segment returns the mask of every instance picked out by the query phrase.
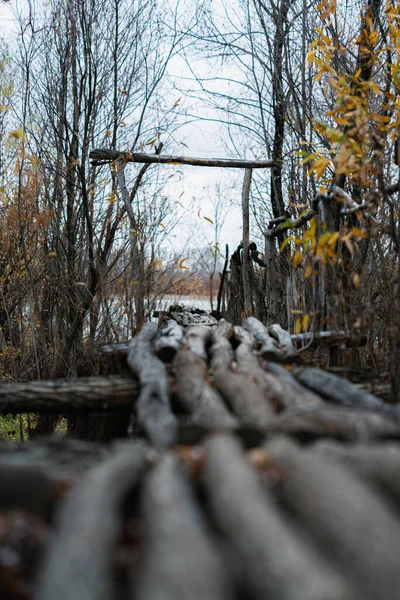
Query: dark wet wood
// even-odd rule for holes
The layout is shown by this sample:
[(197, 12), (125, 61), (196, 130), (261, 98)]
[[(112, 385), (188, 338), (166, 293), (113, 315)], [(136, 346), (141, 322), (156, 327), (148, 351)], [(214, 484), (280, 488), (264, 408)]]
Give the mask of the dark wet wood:
[(0, 413), (17, 414), (23, 412), (53, 412), (61, 414), (113, 411), (132, 406), (138, 394), (138, 381), (128, 377), (110, 376), (59, 380), (45, 380), (23, 383), (10, 382), (0, 384)]

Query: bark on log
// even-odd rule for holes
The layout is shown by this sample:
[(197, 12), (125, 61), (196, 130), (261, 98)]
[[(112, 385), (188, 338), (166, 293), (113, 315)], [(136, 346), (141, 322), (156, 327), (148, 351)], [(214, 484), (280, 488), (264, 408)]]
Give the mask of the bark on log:
[(113, 572), (115, 547), (120, 534), (119, 512), (123, 501), (128, 492), (139, 480), (145, 468), (145, 446), (138, 443), (126, 443), (113, 453), (107, 460), (87, 474), (80, 484), (68, 495), (61, 511), (56, 529), (57, 534), (50, 545), (44, 565), (43, 573), (36, 596), (37, 600), (108, 600), (114, 597)]
[(155, 340), (153, 345), (159, 359), (170, 364), (183, 343), (183, 332), (180, 326), (174, 320), (169, 319), (166, 327), (160, 330), (159, 335)]
[(378, 486), (380, 490), (387, 493), (390, 497), (400, 504), (400, 446), (394, 443), (372, 444), (359, 444), (351, 446), (347, 445), (344, 446), (331, 440), (324, 440), (317, 443), (313, 446), (313, 450), (316, 454), (320, 454), (330, 460), (334, 460), (343, 464), (356, 472), (358, 476)]
[(138, 422), (145, 432), (148, 438), (156, 448), (165, 448), (173, 444), (176, 439), (177, 427), (177, 421), (171, 410), (169, 384), (165, 366), (152, 352), (152, 344), (157, 334), (157, 326), (152, 323), (146, 323), (139, 334), (135, 336), (129, 344), (128, 363), (130, 367), (140, 380), (140, 391), (136, 406), (136, 410)]
[(195, 424), (203, 426), (209, 430), (220, 429), (231, 429), (237, 427), (239, 423), (232, 413), (227, 408), (222, 398), (217, 391), (208, 385), (205, 380), (207, 372), (207, 365), (205, 361), (189, 350), (182, 349), (177, 354), (174, 360), (173, 364), (176, 386), (175, 392), (177, 400), (187, 413), (191, 415), (191, 422)]
[(273, 498), (261, 488), (257, 476), (245, 459), (238, 443), (235, 439), (220, 435), (210, 439), (206, 445), (207, 457), (204, 476), (206, 491), (215, 520), (234, 549), (236, 569), (240, 569), (243, 578), (242, 587), (244, 591), (243, 597), (251, 597), (258, 600), (269, 598), (284, 600), (291, 598), (298, 600), (355, 600), (356, 596), (351, 588), (335, 570), (326, 564), (308, 542), (292, 526), (287, 516), (280, 513)]
[(269, 360), (279, 360), (279, 349), (277, 341), (269, 335), (268, 331), (260, 321), (253, 317), (250, 317), (244, 321), (243, 328), (254, 337), (256, 342), (258, 343), (260, 355)]
[(244, 341), (235, 349), (235, 355), (237, 366), (237, 372), (242, 373), (244, 377), (251, 377), (251, 379), (258, 388), (268, 403), (271, 415), (284, 407), (285, 398), (282, 387), (278, 385), (274, 385), (274, 383), (265, 372), (259, 363), (259, 358), (250, 341)]
[(351, 382), (336, 375), (317, 368), (307, 368), (303, 369), (294, 369), (293, 373), (302, 384), (316, 392), (331, 402), (344, 406), (363, 408), (381, 413), (392, 418), (398, 423), (400, 422), (400, 412), (398, 407), (387, 404), (375, 396), (358, 388)]
[(180, 164), (194, 166), (229, 168), (262, 169), (271, 168), (275, 165), (274, 161), (257, 161), (234, 159), (227, 159), (219, 158), (211, 159), (166, 155), (151, 155), (143, 153), (131, 153), (103, 148), (101, 149), (95, 149), (90, 152), (90, 158), (94, 166), (120, 160), (126, 163), (131, 162), (135, 163), (174, 164)]
[(92, 412), (114, 411), (131, 406), (138, 394), (138, 384), (135, 379), (112, 376), (106, 377), (81, 378), (66, 380), (38, 381), (23, 383), (0, 383), (0, 413), (17, 414), (23, 412), (52, 412), (60, 414), (75, 412), (85, 413)]
[(262, 391), (256, 383), (249, 378), (240, 373), (236, 373), (224, 368), (221, 368), (215, 371), (213, 378), (214, 385), (232, 409), (233, 413), (238, 417), (241, 425), (262, 429), (266, 427), (271, 421), (273, 412), (269, 404)]
[(206, 348), (208, 343), (211, 339), (211, 329), (203, 326), (190, 326), (186, 331), (184, 340), (186, 344), (191, 351), (196, 354), (201, 358), (206, 361), (207, 359), (207, 350)]
[(297, 360), (298, 356), (298, 352), (294, 347), (292, 341), (291, 335), (277, 324), (272, 324), (267, 328), (268, 333), (278, 344), (279, 349), (285, 363), (286, 362), (293, 362)]
[(353, 474), (343, 467), (300, 448), (286, 440), (281, 439), (268, 444), (268, 449), (284, 470), (285, 476), (280, 486), (281, 498), (318, 542), (323, 551), (328, 551), (332, 557), (343, 570), (353, 577), (365, 600), (397, 600), (400, 583), (400, 524), (397, 516), (389, 505), (371, 488), (359, 481)]
[(221, 367), (229, 368), (234, 358), (234, 355), (230, 339), (233, 335), (233, 328), (231, 324), (227, 323), (223, 323), (213, 328), (211, 332), (211, 341), (212, 343), (210, 349), (211, 360), (210, 361), (211, 367), (215, 370)]
[(273, 360), (286, 363), (296, 361), (298, 354), (293, 346), (290, 334), (286, 332), (278, 325), (270, 325), (267, 330), (261, 322), (251, 317), (245, 321), (243, 326), (245, 330), (252, 334), (259, 344), (259, 352), (261, 356), (266, 359)]
[(248, 332), (241, 328), (235, 328), (236, 337), (235, 338), (236, 342), (240, 342), (235, 351), (235, 355), (238, 367), (238, 371), (251, 376), (262, 392), (265, 398), (268, 399), (269, 405), (275, 409), (275, 413), (285, 408), (286, 409), (301, 406), (318, 406), (323, 404), (322, 400), (314, 394), (302, 386), (282, 367), (275, 363), (265, 363), (275, 370), (275, 375), (265, 371), (265, 365), (261, 366), (259, 362), (259, 358), (253, 347), (254, 338)]
[(145, 536), (144, 558), (137, 581), (133, 581), (132, 598), (141, 600), (221, 600), (231, 598), (221, 558), (204, 525), (193, 494), (176, 458), (171, 455), (166, 455), (147, 477), (142, 496), (143, 523)]
[(262, 368), (266, 371), (265, 375), (266, 379), (272, 389), (276, 390), (276, 394), (280, 399), (281, 405), (287, 409), (302, 407), (319, 407), (324, 405), (323, 400), (317, 395), (305, 387), (283, 367), (276, 363), (265, 361)]
[(400, 439), (400, 426), (390, 418), (382, 414), (361, 409), (337, 406), (333, 407), (323, 405), (319, 407), (308, 407), (293, 409), (278, 415), (268, 427), (267, 431), (269, 434), (278, 433), (290, 435), (304, 441), (308, 441), (322, 437), (329, 437), (344, 441), (363, 441), (375, 439)]

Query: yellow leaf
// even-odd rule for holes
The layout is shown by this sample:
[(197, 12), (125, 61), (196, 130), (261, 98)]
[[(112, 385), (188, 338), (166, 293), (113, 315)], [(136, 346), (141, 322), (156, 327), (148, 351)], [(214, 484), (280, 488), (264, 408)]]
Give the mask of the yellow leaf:
[(288, 243), (292, 241), (293, 242), (295, 241), (295, 237), (293, 236), (288, 236), (282, 243), (280, 247), (280, 252), (284, 252), (283, 251)]
[(348, 118), (344, 118), (336, 116), (333, 116), (333, 120), (339, 125), (349, 125), (350, 123)]
[(353, 283), (355, 287), (359, 287), (360, 283), (360, 277), (358, 273), (354, 273), (353, 276)]
[(156, 224), (163, 228), (165, 228), (165, 225), (161, 222), (159, 222)]
[(181, 97), (179, 97), (174, 104), (172, 108), (177, 108), (175, 107), (179, 106), (181, 99)]
[(293, 260), (293, 268), (296, 268), (300, 263), (303, 257), (303, 255), (301, 251), (299, 250), (298, 249), (295, 253)]
[(327, 243), (331, 236), (331, 232), (327, 231), (321, 235), (319, 239), (319, 245), (322, 247), (327, 244)]
[(180, 260), (178, 265), (180, 269), (188, 269), (188, 267), (184, 266), (184, 262), (188, 259), (187, 258), (183, 258), (185, 259)]
[(300, 334), (301, 333), (302, 325), (302, 317), (297, 317), (295, 321), (294, 329), (294, 333), (296, 334)]
[(318, 51), (316, 50), (311, 50), (307, 55), (306, 59), (308, 63), (312, 63), (313, 61), (313, 60), (317, 54)]
[(311, 276), (313, 268), (312, 269), (312, 265), (308, 265), (305, 270), (304, 275), (305, 279), (309, 278)]
[(356, 227), (352, 227), (351, 229), (351, 233), (352, 233), (354, 237), (366, 238), (367, 237), (367, 233), (364, 231)]
[(209, 218), (205, 216), (204, 219), (211, 223), (212, 225), (213, 223), (213, 221)]
[(24, 130), (23, 130), (21, 126), (19, 129), (15, 130), (10, 133), (10, 137), (17, 140), (21, 140), (22, 142), (26, 141)]
[(111, 131), (107, 129), (105, 132), (106, 137), (107, 136), (110, 136), (111, 135)]
[(153, 147), (157, 140), (157, 137), (153, 139), (146, 143), (146, 147), (147, 146)]
[(334, 248), (340, 235), (339, 232), (336, 232), (332, 233), (327, 243), (329, 247)]
[(305, 314), (302, 320), (302, 330), (305, 332), (307, 332), (310, 320), (310, 316), (309, 314)]

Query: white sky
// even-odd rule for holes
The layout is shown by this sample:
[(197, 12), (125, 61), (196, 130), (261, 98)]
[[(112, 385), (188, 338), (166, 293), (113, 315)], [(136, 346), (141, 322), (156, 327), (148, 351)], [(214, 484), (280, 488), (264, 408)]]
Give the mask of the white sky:
[[(228, 243), (232, 253), (241, 240), (241, 212), (239, 207), (241, 190), (241, 183), (244, 172), (239, 170), (182, 166), (178, 170), (182, 173), (178, 182), (174, 177), (166, 191), (168, 196), (182, 204), (190, 212), (181, 225), (176, 226), (172, 243), (175, 248), (180, 249), (189, 245), (201, 247), (214, 241), (214, 227), (204, 217), (213, 218), (214, 211), (212, 199), (216, 194), (216, 188), (218, 184), (227, 201), (227, 213), (220, 237), (221, 249)], [(226, 156), (221, 143), (223, 132), (216, 123), (204, 121), (185, 125), (180, 131), (178, 138), (188, 146), (182, 146), (182, 155), (208, 158)], [(26, 0), (10, 0), (6, 3), (0, 0), (0, 35), (5, 38), (13, 38), (13, 18), (12, 11), (17, 9)], [(170, 73), (172, 77), (176, 76), (178, 80), (190, 74), (183, 59), (178, 57), (174, 59)], [(183, 96), (179, 107), (185, 110), (185, 100)], [(202, 74), (208, 75), (205, 69)], [(205, 62), (204, 69), (208, 68)]]

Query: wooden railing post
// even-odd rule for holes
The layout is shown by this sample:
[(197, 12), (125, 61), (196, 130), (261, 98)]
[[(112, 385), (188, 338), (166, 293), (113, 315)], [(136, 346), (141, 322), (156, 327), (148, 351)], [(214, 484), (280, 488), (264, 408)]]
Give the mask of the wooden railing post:
[(249, 201), (252, 173), (252, 169), (246, 169), (245, 172), (242, 191), (242, 222), (243, 236), (242, 241), (243, 245), (242, 256), (242, 273), (243, 291), (244, 303), (245, 319), (253, 314), (252, 300), (250, 279), (249, 264), (250, 225), (250, 220)]

